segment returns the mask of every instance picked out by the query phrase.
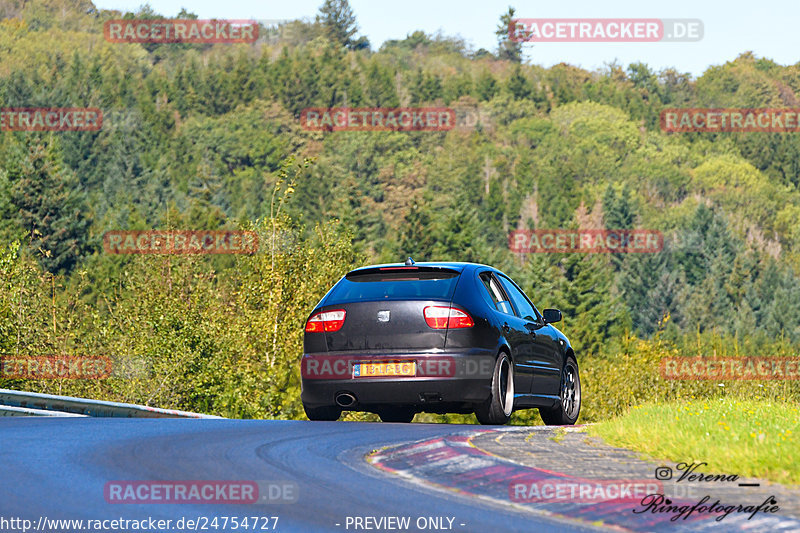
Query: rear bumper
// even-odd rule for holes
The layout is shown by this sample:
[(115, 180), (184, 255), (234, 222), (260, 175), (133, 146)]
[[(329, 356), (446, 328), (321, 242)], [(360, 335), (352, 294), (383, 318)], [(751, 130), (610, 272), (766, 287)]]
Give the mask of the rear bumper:
[[(450, 354), (446, 353), (418, 354), (347, 354), (304, 355), (301, 399), (306, 406), (315, 407), (336, 405), (336, 396), (342, 393), (348, 393), (356, 397), (356, 403), (344, 409), (369, 411), (392, 405), (412, 406), (420, 411), (445, 411), (455, 409), (466, 409), (489, 398), (495, 357), (486, 353)], [(353, 365), (365, 362), (388, 362), (393, 361), (414, 361), (416, 365), (416, 376), (378, 377), (353, 377)]]

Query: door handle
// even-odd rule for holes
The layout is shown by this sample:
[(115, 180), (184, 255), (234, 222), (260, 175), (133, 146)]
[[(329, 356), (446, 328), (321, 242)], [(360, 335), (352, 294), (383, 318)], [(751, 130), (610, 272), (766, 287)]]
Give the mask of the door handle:
[(508, 324), (506, 323), (504, 323), (502, 327), (502, 330), (506, 333), (508, 333), (510, 330), (510, 328)]

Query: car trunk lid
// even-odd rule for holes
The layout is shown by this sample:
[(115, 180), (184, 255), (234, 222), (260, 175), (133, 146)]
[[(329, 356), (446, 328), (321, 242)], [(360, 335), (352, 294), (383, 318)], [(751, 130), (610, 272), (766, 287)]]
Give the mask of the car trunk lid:
[(423, 312), (426, 306), (446, 306), (450, 304), (460, 272), (451, 269), (418, 267), (377, 267), (350, 272), (337, 286), (326, 300), (324, 309), (342, 309), (347, 313), (344, 323), (338, 331), (324, 333), (328, 352), (360, 351), (364, 352), (399, 353), (417, 350), (444, 349), (447, 329), (432, 329), (426, 322)]

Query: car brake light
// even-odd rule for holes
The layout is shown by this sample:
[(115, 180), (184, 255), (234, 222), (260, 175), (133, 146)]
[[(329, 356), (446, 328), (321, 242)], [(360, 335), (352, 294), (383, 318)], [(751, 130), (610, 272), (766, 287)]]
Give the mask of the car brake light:
[(308, 320), (305, 327), (305, 332), (334, 332), (340, 330), (345, 321), (346, 311), (341, 309), (340, 310), (324, 311), (313, 314)]
[(474, 323), (470, 315), (465, 312), (453, 307), (431, 306), (426, 306), (423, 311), (424, 318), (428, 326), (434, 329), (447, 329), (468, 328), (473, 327)]

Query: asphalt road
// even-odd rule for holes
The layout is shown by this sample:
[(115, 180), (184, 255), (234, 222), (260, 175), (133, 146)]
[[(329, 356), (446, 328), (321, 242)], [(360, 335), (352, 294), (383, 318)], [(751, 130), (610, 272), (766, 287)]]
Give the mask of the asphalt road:
[[(47, 527), (48, 521), (56, 519), (84, 520), (83, 532), (90, 520), (135, 519), (172, 520), (170, 531), (182, 517), (184, 530), (192, 530), (186, 520), (194, 520), (197, 531), (222, 531), (222, 520), (228, 516), (226, 531), (346, 531), (393, 530), (398, 524), (385, 521), (390, 517), (409, 517), (410, 531), (472, 531), (477, 532), (524, 531), (593, 531), (598, 529), (492, 503), (464, 494), (415, 485), (370, 465), (364, 457), (374, 450), (393, 445), (475, 431), (476, 426), (282, 421), (74, 418), (67, 419), (17, 418), (0, 420), (0, 531), (22, 531), (23, 523), (13, 519), (31, 520), (30, 531), (77, 531), (76, 526)], [(108, 503), (107, 484), (134, 480), (252, 480), (264, 484), (294, 485), (298, 496), (293, 503), (220, 504)], [(273, 518), (233, 529), (231, 517), (278, 517), (276, 528)], [(135, 531), (118, 525), (116, 531)]]

